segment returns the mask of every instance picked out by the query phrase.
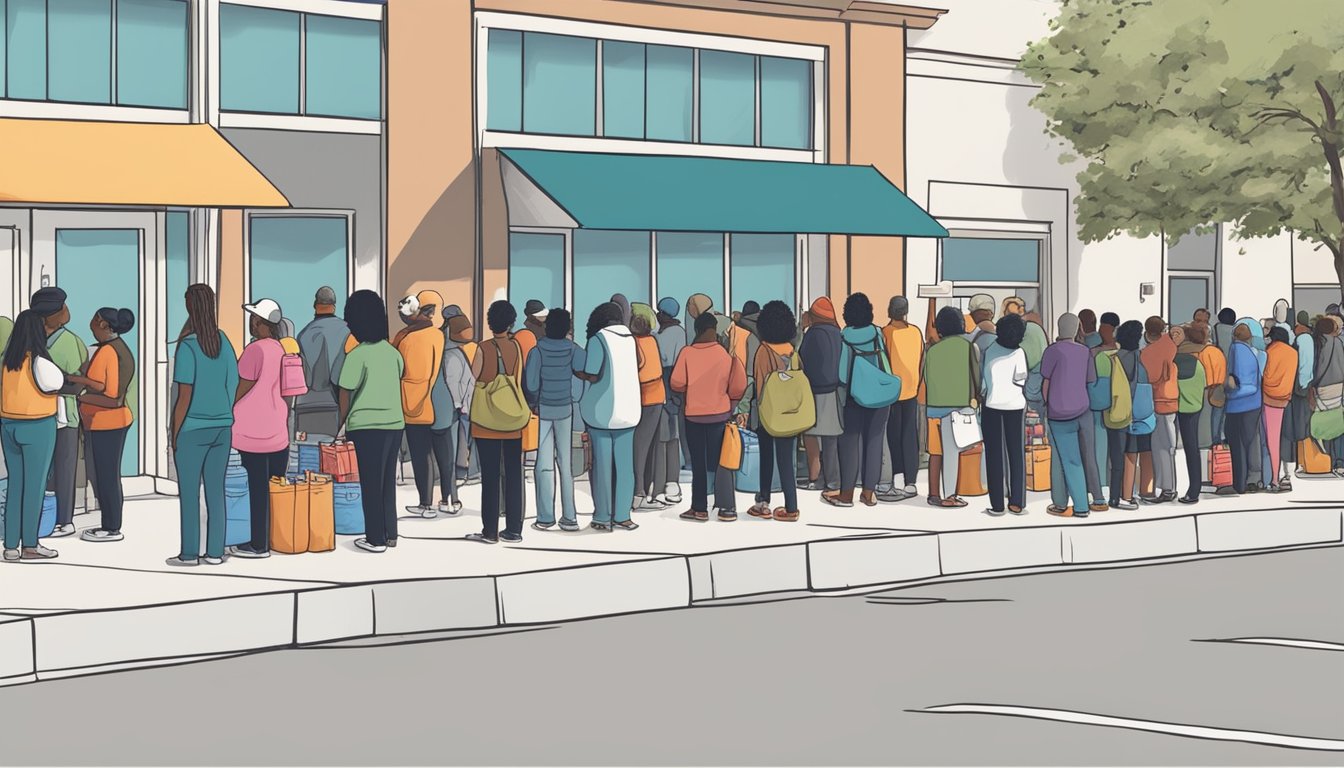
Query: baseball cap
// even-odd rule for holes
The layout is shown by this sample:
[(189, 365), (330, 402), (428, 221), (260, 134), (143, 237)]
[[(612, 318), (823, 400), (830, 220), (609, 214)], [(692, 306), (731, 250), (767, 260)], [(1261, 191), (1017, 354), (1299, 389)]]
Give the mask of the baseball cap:
[(337, 302), (337, 298), (334, 289), (328, 286), (323, 286), (316, 291), (314, 305), (331, 306), (335, 306)]
[(549, 313), (547, 308), (540, 300), (534, 299), (530, 299), (526, 301), (523, 314), (526, 316), (531, 316), (540, 319), (544, 319)]
[(995, 308), (995, 302), (992, 296), (985, 294), (976, 294), (969, 299), (968, 311), (972, 312), (979, 311), (993, 311)]
[(420, 311), (424, 311), (424, 309), (431, 306), (441, 310), (443, 307), (444, 300), (441, 294), (433, 290), (423, 290), (416, 294), (416, 299)]
[(272, 299), (264, 298), (252, 304), (247, 304), (243, 305), (244, 311), (250, 314), (255, 315), (269, 323), (274, 324), (279, 324), (283, 318), (283, 314), (280, 305)]
[(664, 297), (658, 302), (657, 307), (658, 311), (670, 317), (676, 318), (680, 310), (680, 306), (676, 299), (669, 297)]

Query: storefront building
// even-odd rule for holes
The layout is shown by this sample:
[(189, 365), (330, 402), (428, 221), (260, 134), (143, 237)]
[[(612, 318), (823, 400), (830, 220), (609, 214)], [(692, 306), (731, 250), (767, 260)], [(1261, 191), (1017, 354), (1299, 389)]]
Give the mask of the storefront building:
[(0, 0), (0, 230), (0, 254), (9, 268), (0, 272), (0, 314), (13, 318), (40, 286), (56, 285), (68, 292), (72, 330), (89, 343), (88, 320), (100, 306), (128, 307), (136, 313), (138, 324), (127, 340), (140, 366), (129, 398), (137, 419), (122, 462), (127, 494), (175, 491), (167, 439), (172, 353), (186, 318), (183, 297), (187, 284), (205, 281), (219, 293), (221, 325), (239, 351), (247, 341), (241, 304), (262, 295), (276, 298), (299, 328), (312, 318), (312, 294), (324, 283), (343, 295), (354, 287), (381, 288), (383, 225), (383, 4), (337, 0)]
[(798, 309), (817, 297), (867, 289), (880, 305), (904, 283), (906, 237), (941, 237), (946, 231), (901, 192), (905, 182), (904, 47), (908, 32), (933, 26), (940, 11), (877, 2), (702, 0), (668, 0), (664, 2), (497, 0), (457, 3), (408, 0), (389, 7), (388, 176), (388, 291), (395, 295), (433, 287), (479, 320), (489, 302), (504, 299), (520, 308), (529, 298), (572, 309), (580, 330), (592, 309), (618, 291), (637, 303), (707, 293), (721, 312), (780, 298)]

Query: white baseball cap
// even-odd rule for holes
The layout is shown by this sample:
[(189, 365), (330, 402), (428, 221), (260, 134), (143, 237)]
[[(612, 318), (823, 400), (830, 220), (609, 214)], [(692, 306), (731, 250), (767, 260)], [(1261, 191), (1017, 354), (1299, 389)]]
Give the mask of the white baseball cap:
[(280, 305), (272, 299), (264, 298), (252, 304), (247, 304), (243, 305), (244, 311), (260, 318), (271, 324), (279, 324), (283, 318), (283, 314)]

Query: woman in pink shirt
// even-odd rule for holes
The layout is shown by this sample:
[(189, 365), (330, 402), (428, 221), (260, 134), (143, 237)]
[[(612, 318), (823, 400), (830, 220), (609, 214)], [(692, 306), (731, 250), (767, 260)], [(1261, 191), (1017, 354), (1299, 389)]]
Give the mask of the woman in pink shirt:
[(281, 370), (284, 353), (279, 326), (283, 316), (280, 306), (272, 299), (263, 299), (243, 307), (249, 318), (249, 329), (254, 341), (245, 348), (239, 360), (239, 383), (235, 400), (232, 445), (240, 454), (243, 467), (247, 471), (251, 517), (251, 541), (232, 549), (231, 554), (246, 558), (264, 558), (270, 556), (269, 482), (271, 478), (284, 476), (287, 467), (289, 447), (288, 422), (288, 406), (281, 394)]

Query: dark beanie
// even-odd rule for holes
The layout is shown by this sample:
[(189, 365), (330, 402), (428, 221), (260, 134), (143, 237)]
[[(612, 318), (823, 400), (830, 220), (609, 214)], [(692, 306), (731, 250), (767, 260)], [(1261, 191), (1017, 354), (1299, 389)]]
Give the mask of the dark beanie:
[(37, 314), (43, 317), (47, 317), (57, 313), (66, 305), (67, 295), (65, 291), (58, 287), (43, 287), (31, 296), (30, 308)]

